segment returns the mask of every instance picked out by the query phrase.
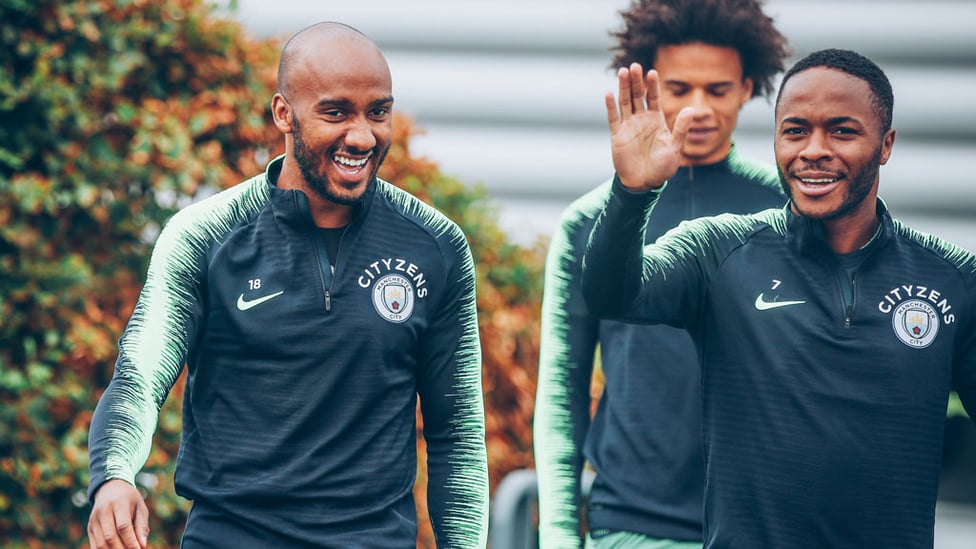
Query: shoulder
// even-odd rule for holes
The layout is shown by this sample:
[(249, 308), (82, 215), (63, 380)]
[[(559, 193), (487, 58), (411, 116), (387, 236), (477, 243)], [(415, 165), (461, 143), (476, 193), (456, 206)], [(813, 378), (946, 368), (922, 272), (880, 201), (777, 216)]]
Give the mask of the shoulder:
[(728, 166), (731, 174), (744, 184), (766, 192), (777, 197), (785, 197), (775, 167), (769, 164), (746, 158), (733, 149), (728, 158)]
[(783, 208), (771, 208), (752, 214), (741, 214), (727, 213), (684, 221), (678, 226), (677, 230), (690, 236), (715, 241), (733, 241), (741, 243), (762, 231), (771, 230), (782, 236), (786, 231), (786, 217)]
[(569, 238), (574, 234), (584, 231), (588, 233), (597, 218), (605, 205), (611, 189), (612, 180), (608, 180), (595, 187), (569, 204), (561, 213), (558, 226), (557, 233)]
[[(376, 196), (390, 206), (392, 214), (426, 235), (441, 248), (449, 249), (456, 253), (469, 253), (466, 237), (459, 225), (442, 212), (433, 206), (421, 200), (416, 196), (381, 179), (377, 179)], [(388, 230), (396, 230), (391, 225)]]
[(270, 189), (265, 176), (261, 174), (185, 207), (172, 216), (163, 229), (157, 242), (157, 246), (180, 241), (199, 241), (216, 240), (253, 217), (264, 208), (270, 197)]
[(935, 260), (944, 262), (948, 266), (957, 271), (963, 276), (970, 280), (970, 284), (976, 284), (976, 254), (970, 251), (936, 236), (914, 229), (897, 219), (892, 219), (892, 226), (897, 240), (909, 242), (931, 255)]

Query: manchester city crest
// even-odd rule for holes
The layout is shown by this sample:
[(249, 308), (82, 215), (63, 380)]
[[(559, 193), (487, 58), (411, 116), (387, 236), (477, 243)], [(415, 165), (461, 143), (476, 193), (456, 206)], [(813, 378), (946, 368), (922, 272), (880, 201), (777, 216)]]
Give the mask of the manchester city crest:
[(902, 302), (894, 311), (892, 317), (893, 329), (900, 340), (907, 345), (914, 348), (925, 348), (933, 342), (939, 330), (939, 318), (934, 308), (929, 303), (916, 299)]
[(411, 316), (415, 300), (414, 289), (410, 280), (398, 274), (387, 274), (378, 280), (373, 287), (372, 300), (377, 313), (390, 322), (401, 323), (407, 320)]

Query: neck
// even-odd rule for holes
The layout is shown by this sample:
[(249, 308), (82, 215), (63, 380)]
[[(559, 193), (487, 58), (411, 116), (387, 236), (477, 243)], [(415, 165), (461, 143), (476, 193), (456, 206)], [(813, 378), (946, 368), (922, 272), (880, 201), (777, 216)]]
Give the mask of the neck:
[(824, 226), (828, 243), (831, 248), (835, 253), (844, 254), (855, 252), (867, 244), (876, 234), (881, 223), (876, 213), (869, 218), (858, 218), (852, 217), (824, 221)]
[(291, 157), (287, 157), (283, 165), (277, 181), (277, 186), (282, 189), (301, 191), (307, 198), (312, 219), (315, 225), (322, 228), (338, 228), (348, 225), (354, 212), (356, 206), (336, 203), (321, 196), (308, 185), (297, 166), (287, 161)]

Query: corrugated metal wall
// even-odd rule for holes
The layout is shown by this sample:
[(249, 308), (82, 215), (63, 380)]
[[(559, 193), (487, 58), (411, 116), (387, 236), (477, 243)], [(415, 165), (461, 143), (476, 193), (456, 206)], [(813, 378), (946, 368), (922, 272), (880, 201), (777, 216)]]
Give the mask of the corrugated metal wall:
[[(307, 24), (324, 19), (347, 22), (368, 34), (384, 49), (393, 72), (396, 109), (410, 113), (428, 133), (415, 141), (414, 150), (438, 162), (444, 172), (472, 184), (483, 183), (501, 205), (502, 222), (523, 242), (552, 231), (558, 214), (571, 200), (612, 174), (602, 94), (616, 86), (609, 62), (610, 31), (618, 25), (617, 11), (629, 3), (624, 0), (361, 0), (357, 2), (302, 0), (238, 0), (237, 16), (259, 35), (289, 35)], [(881, 171), (881, 193), (897, 216), (921, 229), (941, 235), (976, 251), (976, 184), (973, 173), (976, 151), (976, 2), (965, 0), (906, 1), (902, 0), (775, 0), (766, 2), (766, 10), (789, 38), (797, 56), (826, 47), (852, 48), (876, 60), (887, 72), (895, 90), (894, 125), (898, 131), (892, 159)], [(744, 108), (736, 135), (737, 144), (751, 157), (772, 162), (772, 105), (758, 98)]]

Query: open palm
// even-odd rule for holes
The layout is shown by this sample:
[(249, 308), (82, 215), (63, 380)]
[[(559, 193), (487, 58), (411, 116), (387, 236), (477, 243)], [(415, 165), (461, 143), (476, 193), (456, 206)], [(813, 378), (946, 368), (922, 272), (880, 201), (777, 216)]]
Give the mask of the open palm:
[(660, 91), (658, 75), (654, 69), (648, 72), (645, 79), (641, 65), (634, 62), (629, 68), (622, 68), (618, 71), (619, 101), (610, 92), (605, 97), (608, 121), (610, 127), (612, 159), (618, 177), (625, 187), (634, 190), (645, 190), (660, 187), (669, 178), (675, 174), (679, 166), (681, 150), (691, 124), (693, 111), (689, 109), (683, 109), (676, 118), (673, 128), (668, 128), (660, 103)]

